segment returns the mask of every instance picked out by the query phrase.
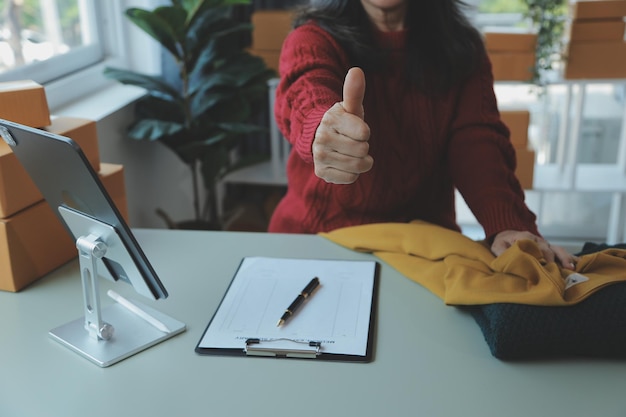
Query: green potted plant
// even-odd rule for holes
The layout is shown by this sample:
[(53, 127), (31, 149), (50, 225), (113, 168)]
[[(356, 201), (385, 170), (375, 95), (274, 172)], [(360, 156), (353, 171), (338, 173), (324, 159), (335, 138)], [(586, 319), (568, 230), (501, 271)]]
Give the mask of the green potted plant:
[(548, 81), (548, 76), (563, 59), (563, 38), (568, 9), (568, 0), (481, 0), (478, 10), (484, 13), (503, 13), (520, 14), (525, 18), (515, 25), (530, 30), (537, 34), (537, 41), (535, 49), (535, 61), (531, 69), (532, 73), (528, 81), (539, 87), (540, 92)]
[(540, 87), (546, 86), (546, 73), (553, 70), (555, 64), (563, 60), (563, 42), (564, 30), (567, 16), (568, 4), (567, 0), (524, 0), (525, 8), (525, 16), (531, 20), (533, 27), (537, 32), (537, 42), (535, 62), (532, 79), (533, 83)]
[[(230, 156), (244, 135), (259, 132), (265, 129), (250, 122), (255, 104), (267, 97), (267, 80), (276, 75), (261, 59), (248, 53), (245, 46), (252, 29), (251, 24), (240, 22), (233, 18), (233, 6), (249, 4), (250, 0), (172, 0), (171, 5), (158, 7), (151, 11), (131, 7), (124, 12), (129, 20), (161, 44), (178, 66), (178, 79), (174, 83), (166, 81), (165, 77), (152, 76), (124, 69), (106, 67), (104, 75), (121, 83), (143, 87), (147, 94), (136, 102), (135, 119), (128, 129), (129, 138), (139, 140), (160, 141), (175, 153), (190, 169), (192, 181), (194, 220), (177, 223), (179, 227), (220, 229), (222, 223), (217, 217), (216, 184), (219, 177), (235, 167)], [(171, 224), (171, 220), (160, 210), (156, 211)]]

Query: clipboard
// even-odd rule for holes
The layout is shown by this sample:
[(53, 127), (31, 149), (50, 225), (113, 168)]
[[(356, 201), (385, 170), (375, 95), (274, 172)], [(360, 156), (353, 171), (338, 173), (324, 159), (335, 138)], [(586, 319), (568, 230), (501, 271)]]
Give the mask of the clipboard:
[[(244, 257), (241, 262), (217, 310), (211, 319), (195, 349), (196, 353), (204, 355), (251, 356), (366, 362), (371, 362), (373, 355), (374, 331), (378, 293), (379, 265), (377, 261), (256, 257)], [(283, 325), (276, 326), (285, 310), (310, 280), (318, 276), (320, 284), (315, 290)]]

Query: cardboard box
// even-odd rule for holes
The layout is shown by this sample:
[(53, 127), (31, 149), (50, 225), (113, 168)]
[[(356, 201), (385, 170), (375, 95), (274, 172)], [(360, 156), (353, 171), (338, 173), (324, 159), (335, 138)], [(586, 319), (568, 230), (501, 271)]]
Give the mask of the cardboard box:
[(486, 32), (484, 35), (485, 46), (488, 51), (501, 52), (535, 52), (537, 41), (537, 34), (533, 33), (503, 32)]
[(569, 38), (570, 42), (585, 41), (616, 41), (623, 40), (624, 38), (626, 27), (626, 22), (622, 19), (608, 19), (606, 20), (573, 21), (570, 26), (569, 33)]
[(0, 118), (28, 126), (38, 128), (50, 124), (50, 116), (44, 87), (34, 81), (26, 80), (20, 81), (0, 82)]
[(91, 165), (97, 173), (100, 169), (100, 158), (96, 122), (91, 120), (71, 117), (52, 117), (50, 125), (43, 127), (45, 131), (72, 139), (78, 144), (89, 161)]
[(281, 51), (284, 40), (292, 29), (292, 24), (294, 16), (293, 12), (285, 10), (259, 10), (252, 14), (251, 21), (253, 26), (252, 39), (252, 44), (249, 52), (253, 55), (261, 57), (269, 68), (273, 69), (278, 73), (280, 51)]
[(495, 80), (510, 81), (528, 81), (532, 79), (535, 62), (535, 52), (487, 52), (491, 61), (493, 74)]
[(0, 220), (0, 290), (17, 292), (32, 282), (72, 259), (78, 254), (74, 241), (45, 201), (41, 202), (7, 219)]
[(524, 147), (521, 148), (515, 148), (517, 161), (517, 168), (516, 166), (515, 174), (519, 181), (523, 189), (533, 189), (535, 158), (535, 152)]
[(294, 16), (293, 12), (280, 10), (260, 10), (253, 13), (251, 18), (251, 22), (253, 26), (252, 39), (252, 49), (259, 50), (267, 50), (280, 51), (284, 40), (292, 28), (292, 23)]
[(510, 141), (517, 148), (525, 148), (528, 143), (528, 132), (530, 121), (530, 112), (526, 110), (500, 110), (501, 119), (508, 127), (511, 133)]
[(101, 168), (99, 174), (100, 179), (116, 206), (118, 210), (126, 222), (129, 223), (129, 217), (124, 172), (123, 165), (105, 163), (101, 163)]
[(0, 219), (9, 217), (17, 212), (42, 200), (43, 197), (9, 146), (4, 141), (0, 140)]
[(574, 20), (585, 19), (620, 18), (626, 16), (626, 0), (579, 0), (572, 5), (572, 11), (571, 15)]
[[(6, 219), (0, 219), (0, 290), (16, 292), (77, 256), (77, 251), (74, 239), (45, 200), (38, 203), (25, 209)], [(99, 174), (103, 184), (121, 213), (127, 218), (127, 212), (126, 194), (124, 189), (123, 170), (122, 165), (102, 164), (104, 168)]]
[(568, 47), (566, 58), (564, 73), (564, 79), (603, 79), (626, 78), (626, 41), (586, 42), (571, 42)]

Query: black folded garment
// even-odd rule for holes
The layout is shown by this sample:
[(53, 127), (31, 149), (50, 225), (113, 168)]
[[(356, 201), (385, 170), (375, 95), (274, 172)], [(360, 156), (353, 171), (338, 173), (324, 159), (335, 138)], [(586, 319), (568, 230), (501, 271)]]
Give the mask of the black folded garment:
[(598, 252), (603, 250), (612, 248), (617, 249), (626, 249), (626, 243), (622, 243), (611, 245), (604, 243), (600, 243), (586, 242), (580, 252), (575, 254), (578, 256)]
[[(626, 358), (626, 283), (616, 283), (603, 288), (575, 305), (564, 307), (550, 307), (503, 303), (467, 307), (481, 329), (493, 356), (505, 360), (538, 359), (543, 358), (577, 356), (613, 358)], [(587, 253), (623, 245), (586, 244)]]

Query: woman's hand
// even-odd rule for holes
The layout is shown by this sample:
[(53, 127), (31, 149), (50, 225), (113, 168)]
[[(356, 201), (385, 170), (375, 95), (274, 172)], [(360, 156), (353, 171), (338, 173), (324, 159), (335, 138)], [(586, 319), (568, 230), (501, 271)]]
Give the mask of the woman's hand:
[(546, 240), (541, 237), (528, 232), (515, 231), (510, 230), (500, 232), (496, 235), (490, 249), (494, 255), (498, 256), (511, 246), (518, 240), (527, 239), (532, 240), (536, 242), (544, 257), (549, 262), (559, 262), (564, 269), (575, 270), (576, 263), (578, 260), (577, 256), (572, 255), (566, 250), (559, 246), (550, 245)]
[(373, 160), (369, 153), (369, 143), (370, 130), (364, 119), (363, 101), (365, 92), (365, 77), (363, 71), (358, 68), (351, 68), (346, 77), (343, 90), (343, 101), (334, 105), (324, 115), (316, 132), (312, 147), (313, 158), (316, 176), (330, 183), (341, 184), (349, 184), (355, 182), (360, 174), (369, 171), (373, 164)]

